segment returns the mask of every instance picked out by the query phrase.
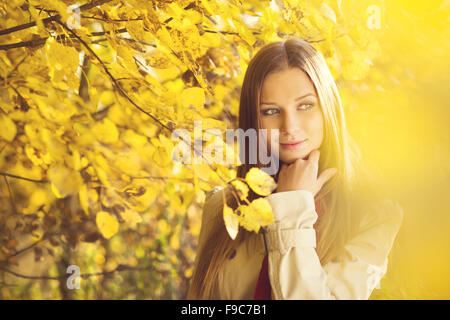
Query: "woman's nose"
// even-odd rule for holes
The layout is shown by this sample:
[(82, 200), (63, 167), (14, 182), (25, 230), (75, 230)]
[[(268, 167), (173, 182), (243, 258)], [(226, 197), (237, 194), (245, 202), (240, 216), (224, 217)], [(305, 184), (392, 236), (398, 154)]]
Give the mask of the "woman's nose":
[(283, 118), (282, 123), (281, 132), (287, 134), (295, 134), (299, 129), (301, 124), (299, 123), (299, 119), (297, 119), (294, 115), (290, 113), (286, 113)]

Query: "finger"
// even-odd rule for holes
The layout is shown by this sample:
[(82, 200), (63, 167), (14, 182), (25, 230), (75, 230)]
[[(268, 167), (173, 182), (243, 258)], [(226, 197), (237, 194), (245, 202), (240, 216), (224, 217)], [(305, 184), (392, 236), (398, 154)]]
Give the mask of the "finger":
[(314, 163), (318, 163), (318, 162), (320, 155), (320, 150), (318, 149), (314, 149), (310, 154), (308, 158), (308, 161)]
[(319, 175), (317, 182), (319, 186), (319, 190), (321, 189), (323, 185), (337, 173), (337, 168), (329, 168), (325, 170)]
[(307, 158), (300, 158), (302, 157), (298, 158), (291, 164), (301, 164), (307, 161)]
[(313, 169), (313, 173), (316, 178), (317, 178), (319, 169), (319, 162), (320, 152), (318, 149), (314, 149), (310, 154), (310, 155), (307, 161), (307, 166), (308, 166)]

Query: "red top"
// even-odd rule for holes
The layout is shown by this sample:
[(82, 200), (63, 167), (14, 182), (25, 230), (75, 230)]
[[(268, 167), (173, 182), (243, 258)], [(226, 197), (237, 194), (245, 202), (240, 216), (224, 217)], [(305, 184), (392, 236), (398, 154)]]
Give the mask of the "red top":
[[(255, 289), (254, 296), (254, 300), (271, 300), (271, 286), (268, 274), (268, 255), (266, 254), (263, 260), (262, 266), (260, 272), (257, 284)], [(319, 202), (315, 202), (316, 212), (319, 214), (320, 209)]]

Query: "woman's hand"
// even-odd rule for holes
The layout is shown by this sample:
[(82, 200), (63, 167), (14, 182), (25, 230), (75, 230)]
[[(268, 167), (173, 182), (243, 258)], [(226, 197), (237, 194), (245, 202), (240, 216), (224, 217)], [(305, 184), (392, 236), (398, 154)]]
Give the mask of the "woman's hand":
[(289, 165), (283, 163), (279, 172), (276, 192), (299, 190), (306, 190), (312, 192), (314, 196), (319, 192), (324, 184), (337, 172), (337, 168), (329, 168), (322, 171), (318, 178), (318, 165), (320, 153), (319, 149), (314, 149), (310, 154), (307, 160), (303, 160), (302, 158), (297, 159), (296, 161)]

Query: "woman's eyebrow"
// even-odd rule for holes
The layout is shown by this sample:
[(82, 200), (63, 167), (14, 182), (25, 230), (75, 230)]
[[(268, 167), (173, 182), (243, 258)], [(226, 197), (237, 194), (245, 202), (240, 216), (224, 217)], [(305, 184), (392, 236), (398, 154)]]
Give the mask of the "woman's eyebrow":
[[(302, 96), (296, 98), (295, 101), (300, 100), (306, 97), (311, 96), (315, 97), (317, 96), (313, 93), (309, 93), (307, 94), (306, 94)], [(273, 105), (277, 105), (276, 103), (270, 102), (262, 102), (259, 104), (263, 105), (261, 104)]]

